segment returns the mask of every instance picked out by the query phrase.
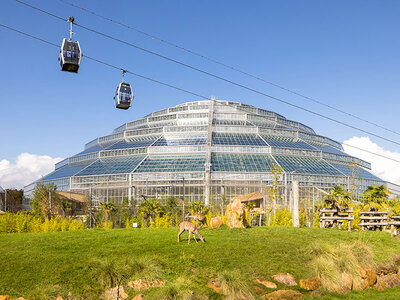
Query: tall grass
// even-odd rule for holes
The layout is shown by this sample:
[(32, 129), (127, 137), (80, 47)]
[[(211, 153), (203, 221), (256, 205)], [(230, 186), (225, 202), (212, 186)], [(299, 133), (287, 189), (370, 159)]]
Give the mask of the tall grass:
[(310, 253), (313, 257), (312, 264), (316, 273), (321, 279), (325, 288), (330, 291), (339, 292), (346, 292), (345, 287), (350, 284), (350, 290), (353, 282), (360, 282), (361, 278), (359, 272), (359, 266), (365, 268), (373, 267), (374, 265), (373, 257), (371, 248), (367, 245), (359, 241), (350, 243), (346, 243), (342, 242), (337, 244), (326, 243), (322, 242), (314, 243), (310, 246)]

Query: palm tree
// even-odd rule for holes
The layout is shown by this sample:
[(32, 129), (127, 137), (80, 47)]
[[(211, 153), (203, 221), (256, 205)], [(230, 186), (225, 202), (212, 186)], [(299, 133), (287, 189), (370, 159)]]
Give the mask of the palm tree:
[(105, 222), (108, 222), (111, 212), (115, 211), (115, 205), (113, 203), (109, 202), (107, 203), (103, 203), (99, 205), (99, 209), (103, 211), (105, 220)]
[(369, 208), (381, 208), (384, 203), (386, 203), (391, 193), (387, 188), (386, 185), (372, 185), (367, 188), (362, 195), (363, 201)]
[(330, 206), (332, 208), (346, 207), (348, 206), (348, 202), (350, 199), (350, 193), (346, 192), (344, 187), (342, 186), (336, 186), (331, 189), (330, 189), (328, 194), (325, 199), (326, 204)]
[(159, 214), (163, 211), (162, 210), (157, 200), (155, 199), (151, 199), (153, 200), (146, 200), (142, 202), (139, 206), (140, 212), (142, 215), (144, 219), (146, 227), (148, 226), (148, 220), (154, 218)]

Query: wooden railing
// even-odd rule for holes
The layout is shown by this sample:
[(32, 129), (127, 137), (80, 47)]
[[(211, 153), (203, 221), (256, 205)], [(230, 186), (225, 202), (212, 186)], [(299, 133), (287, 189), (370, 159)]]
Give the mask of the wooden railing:
[(360, 223), (357, 225), (361, 226), (362, 230), (378, 230), (385, 231), (387, 226), (389, 225), (388, 220), (388, 212), (386, 211), (360, 211), (359, 213)]
[(392, 216), (390, 221), (387, 224), (391, 226), (391, 237), (394, 237), (392, 236), (397, 235), (399, 238), (400, 236), (400, 231), (399, 233), (400, 225), (400, 216)]
[(351, 223), (354, 219), (354, 215), (351, 214), (355, 211), (352, 209), (341, 210), (335, 209), (321, 209), (319, 214), (320, 228), (325, 228), (330, 227), (337, 228), (342, 226), (343, 225), (343, 221), (348, 221), (348, 230), (351, 231)]

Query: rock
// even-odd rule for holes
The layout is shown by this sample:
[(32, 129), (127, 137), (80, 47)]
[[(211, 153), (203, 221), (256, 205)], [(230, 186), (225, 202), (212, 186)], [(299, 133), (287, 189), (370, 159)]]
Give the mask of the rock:
[(58, 300), (63, 300), (63, 297), (61, 296), (59, 296), (55, 299)]
[(359, 290), (357, 291), (363, 290), (367, 288), (368, 288), (368, 284), (366, 279), (360, 278), (355, 278), (353, 281), (352, 290)]
[(377, 281), (377, 276), (376, 272), (371, 269), (366, 269), (366, 278), (365, 278), (367, 282), (368, 287), (370, 287), (374, 286)]
[(244, 215), (244, 210), (243, 205), (240, 201), (240, 200), (236, 199), (227, 206), (225, 214), (225, 223), (231, 228), (244, 228), (246, 227), (246, 223)]
[(11, 300), (11, 296), (9, 295), (0, 295), (0, 300)]
[(319, 277), (312, 277), (314, 278), (307, 279), (303, 279), (299, 281), (300, 287), (308, 291), (313, 291), (318, 289), (322, 287), (322, 285), (321, 281)]
[(362, 290), (369, 287), (373, 287), (377, 281), (377, 277), (376, 272), (369, 268), (363, 268), (359, 266), (358, 268), (359, 274), (361, 278), (359, 279), (355, 277), (353, 281), (353, 285), (352, 289), (355, 290)]
[(383, 290), (387, 288), (395, 288), (400, 286), (400, 274), (389, 274), (391, 275), (386, 275), (378, 276), (377, 282), (375, 286), (375, 288), (379, 290)]
[(262, 299), (273, 300), (290, 300), (301, 299), (303, 296), (304, 295), (299, 292), (294, 290), (279, 290), (268, 294), (261, 297)]
[(149, 281), (141, 279), (137, 279), (133, 281), (129, 281), (128, 286), (136, 290), (144, 290), (149, 288), (165, 286), (165, 280), (156, 279), (152, 281)]
[[(116, 287), (110, 289), (105, 291), (103, 299), (106, 300), (116, 300), (117, 298), (118, 288)], [(124, 287), (121, 285), (119, 288), (119, 299), (124, 300), (128, 298), (128, 294), (124, 291)]]
[(274, 280), (275, 280), (288, 286), (296, 286), (297, 284), (294, 278), (291, 274), (287, 273), (281, 273), (273, 276)]
[(130, 300), (141, 300), (145, 299), (145, 298), (144, 294), (139, 294), (137, 295), (133, 298)]
[(210, 223), (210, 227), (213, 228), (217, 228), (221, 226), (222, 224), (222, 218), (220, 217), (213, 217), (215, 218), (211, 218)]
[(261, 288), (257, 286), (253, 286), (253, 290), (256, 294), (260, 295), (264, 294), (264, 290)]
[(18, 298), (15, 299), (17, 300), (26, 300), (26, 299), (22, 297), (18, 297)]
[(338, 293), (342, 294), (346, 294), (352, 290), (353, 284), (353, 280), (352, 276), (346, 273), (342, 273), (341, 276), (341, 278), (339, 282), (333, 286), (333, 290)]
[(381, 275), (396, 274), (398, 271), (398, 267), (396, 263), (394, 262), (382, 262), (376, 269), (376, 273), (377, 275)]
[(216, 293), (223, 294), (223, 293), (220, 282), (216, 279), (215, 278), (211, 278), (209, 282), (208, 281), (207, 286), (215, 291)]
[(259, 283), (263, 285), (268, 288), (275, 289), (277, 288), (277, 285), (273, 282), (269, 281), (265, 281), (258, 279), (254, 280), (258, 283)]

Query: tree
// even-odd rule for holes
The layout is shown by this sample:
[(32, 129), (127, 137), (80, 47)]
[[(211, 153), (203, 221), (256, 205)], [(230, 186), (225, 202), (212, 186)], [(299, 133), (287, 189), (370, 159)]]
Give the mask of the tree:
[(344, 187), (342, 186), (336, 186), (329, 190), (329, 194), (327, 195), (324, 202), (332, 208), (344, 208), (349, 206), (349, 202), (351, 198), (351, 194), (350, 192), (346, 192)]
[[(33, 192), (32, 207), (32, 214), (37, 216), (50, 217), (56, 210), (56, 203), (58, 202), (58, 198), (56, 193), (53, 192), (57, 190), (57, 186), (53, 183), (50, 183), (45, 185), (39, 182), (36, 186)], [(50, 204), (50, 192), (51, 193), (51, 206)], [(52, 210), (50, 212), (50, 205)]]
[(104, 221), (107, 222), (108, 222), (109, 219), (112, 212), (115, 211), (115, 205), (111, 202), (107, 202), (109, 203), (103, 203), (99, 205), (99, 209), (103, 211), (104, 215)]
[[(3, 201), (3, 207), (7, 206), (7, 211), (15, 213), (20, 210), (22, 209), (23, 191), (24, 190), (11, 189), (7, 189), (4, 191), (6, 192), (1, 194)], [(5, 193), (7, 193), (6, 198), (5, 200)], [(7, 203), (4, 203), (6, 199)]]
[(197, 213), (202, 214), (206, 214), (208, 211), (207, 207), (201, 202), (200, 201), (196, 201), (192, 203), (191, 203), (190, 207), (194, 215), (195, 214)]
[(153, 219), (159, 214), (163, 211), (162, 210), (157, 200), (155, 199), (148, 200), (146, 199), (139, 205), (140, 213), (143, 217), (145, 222), (145, 225), (148, 226), (148, 221)]
[[(370, 209), (376, 209), (382, 207), (383, 204), (387, 202), (389, 197), (392, 193), (387, 189), (386, 185), (372, 185), (367, 188), (362, 195), (362, 201), (369, 206)], [(375, 203), (376, 205), (373, 204)]]
[(60, 207), (63, 213), (63, 217), (66, 218), (68, 211), (71, 207), (71, 203), (70, 202), (66, 200), (62, 200), (60, 203)]
[(282, 195), (279, 191), (279, 181), (282, 180), (283, 173), (283, 169), (280, 165), (276, 164), (272, 164), (270, 170), (271, 175), (272, 173), (272, 186), (270, 187), (266, 187), (269, 203), (267, 203), (263, 205), (265, 210), (268, 211), (268, 225), (270, 222), (270, 216), (272, 210), (273, 215), (275, 215), (276, 207), (278, 202), (282, 200)]

